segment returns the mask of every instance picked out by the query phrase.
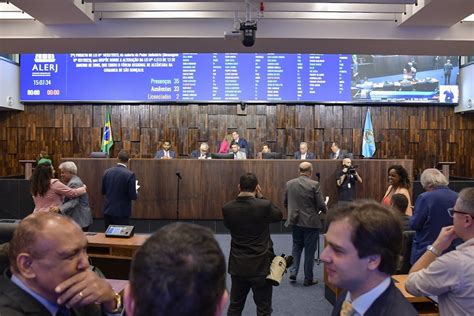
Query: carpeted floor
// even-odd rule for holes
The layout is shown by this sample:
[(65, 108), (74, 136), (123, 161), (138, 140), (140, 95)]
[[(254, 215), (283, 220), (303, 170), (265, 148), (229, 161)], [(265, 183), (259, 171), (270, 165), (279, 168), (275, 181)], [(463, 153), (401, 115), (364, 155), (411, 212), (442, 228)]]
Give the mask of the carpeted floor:
[[(332, 306), (324, 297), (323, 268), (323, 264), (317, 265), (315, 261), (314, 272), (314, 276), (319, 280), (318, 284), (308, 287), (303, 287), (303, 279), (304, 279), (302, 267), (304, 258), (304, 251), (303, 253), (298, 277), (296, 283), (290, 283), (288, 279), (289, 273), (285, 274), (284, 278), (281, 285), (273, 288), (273, 315), (279, 316), (282, 315), (294, 316), (301, 315), (330, 315), (332, 310)], [(271, 236), (274, 243), (274, 249), (276, 254), (291, 254), (292, 238), (290, 234), (276, 234)], [(216, 237), (226, 257), (226, 263), (228, 258), (230, 247), (230, 235), (226, 234), (217, 234)], [(249, 293), (243, 314), (245, 316), (256, 315), (256, 307), (253, 301), (251, 292)], [(231, 282), (230, 277), (228, 274), (227, 283), (227, 287), (230, 292)]]

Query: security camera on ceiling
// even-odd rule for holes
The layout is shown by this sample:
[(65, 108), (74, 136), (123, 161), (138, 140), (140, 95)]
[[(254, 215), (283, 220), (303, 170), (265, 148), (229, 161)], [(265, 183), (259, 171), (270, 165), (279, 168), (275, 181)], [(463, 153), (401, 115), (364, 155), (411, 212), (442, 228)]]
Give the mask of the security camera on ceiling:
[(242, 44), (247, 47), (250, 47), (254, 45), (256, 36), (257, 26), (257, 22), (255, 21), (247, 20), (249, 21), (242, 22), (240, 25), (240, 30), (242, 34)]

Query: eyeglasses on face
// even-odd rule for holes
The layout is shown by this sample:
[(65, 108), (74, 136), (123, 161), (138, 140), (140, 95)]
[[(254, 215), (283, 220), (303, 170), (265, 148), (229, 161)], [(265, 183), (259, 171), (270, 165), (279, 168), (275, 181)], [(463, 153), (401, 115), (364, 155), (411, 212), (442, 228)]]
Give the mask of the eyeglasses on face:
[(453, 208), (448, 208), (447, 211), (450, 217), (454, 217), (455, 212), (456, 213), (468, 215), (472, 217), (473, 219), (474, 217), (474, 216), (470, 214), (465, 212), (461, 212), (456, 210)]

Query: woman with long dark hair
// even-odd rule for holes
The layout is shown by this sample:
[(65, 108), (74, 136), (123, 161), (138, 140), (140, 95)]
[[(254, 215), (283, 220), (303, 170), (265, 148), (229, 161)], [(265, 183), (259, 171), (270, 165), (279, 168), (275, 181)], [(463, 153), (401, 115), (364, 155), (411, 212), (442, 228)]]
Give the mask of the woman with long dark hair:
[(62, 204), (63, 198), (64, 196), (72, 198), (82, 195), (86, 193), (86, 188), (85, 186), (75, 189), (73, 189), (62, 183), (57, 179), (53, 179), (54, 170), (52, 166), (48, 161), (37, 165), (30, 180), (31, 191), (35, 205), (35, 208), (33, 212), (49, 212), (51, 207), (56, 207)]
[(411, 216), (412, 214), (412, 206), (411, 199), (409, 191), (411, 184), (408, 174), (406, 170), (403, 166), (399, 165), (393, 165), (388, 168), (388, 176), (389, 186), (383, 198), (382, 202), (384, 205), (391, 206), (391, 199), (394, 194), (402, 194), (407, 197), (408, 201), (408, 205), (405, 214)]

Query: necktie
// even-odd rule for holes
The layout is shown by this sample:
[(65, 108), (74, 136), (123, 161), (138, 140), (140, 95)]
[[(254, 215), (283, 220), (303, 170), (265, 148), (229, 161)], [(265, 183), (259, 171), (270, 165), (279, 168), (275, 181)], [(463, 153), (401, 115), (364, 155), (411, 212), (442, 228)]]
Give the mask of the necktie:
[(341, 311), (340, 312), (340, 316), (352, 316), (354, 314), (354, 310), (350, 302), (348, 301), (344, 301), (342, 307)]
[(69, 309), (64, 306), (59, 306), (59, 307), (56, 313), (56, 316), (71, 316), (72, 314), (70, 310), (71, 309)]

